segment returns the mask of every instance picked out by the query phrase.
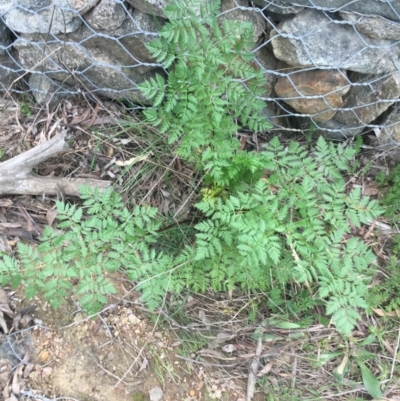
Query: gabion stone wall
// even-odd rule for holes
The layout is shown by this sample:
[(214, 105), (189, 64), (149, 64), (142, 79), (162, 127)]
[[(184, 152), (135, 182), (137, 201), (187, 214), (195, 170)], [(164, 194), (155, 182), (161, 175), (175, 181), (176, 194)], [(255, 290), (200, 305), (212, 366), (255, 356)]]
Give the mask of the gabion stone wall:
[[(251, 2), (244, 0), (222, 0), (220, 17), (254, 22), (254, 50), (258, 65), (266, 76), (265, 95), (265, 115), (274, 123), (274, 130), (306, 131), (312, 126), (319, 132), (334, 138), (346, 138), (370, 131), (377, 136), (378, 145), (400, 145), (400, 109), (398, 105), (400, 94), (400, 0), (385, 1), (381, 0), (258, 0)], [(5, 91), (15, 81), (25, 81), (39, 103), (56, 102), (62, 97), (81, 91), (114, 99), (126, 98), (139, 104), (146, 103), (136, 86), (156, 73), (167, 73), (150, 55), (145, 45), (155, 37), (166, 21), (163, 11), (169, 0), (0, 0), (0, 86)], [(12, 89), (18, 91), (18, 85), (13, 84)]]

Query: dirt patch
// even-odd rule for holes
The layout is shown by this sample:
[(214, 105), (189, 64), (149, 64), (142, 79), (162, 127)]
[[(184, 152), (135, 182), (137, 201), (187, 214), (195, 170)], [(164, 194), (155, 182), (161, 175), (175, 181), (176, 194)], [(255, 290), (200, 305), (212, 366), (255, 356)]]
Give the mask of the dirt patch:
[[(85, 400), (130, 400), (144, 400), (151, 399), (149, 394), (157, 394), (157, 388), (162, 390), (163, 398), (158, 398), (153, 395), (154, 400), (183, 400), (191, 395), (199, 395), (195, 399), (203, 399), (197, 389), (201, 386), (197, 377), (182, 368), (174, 356), (174, 346), (167, 335), (154, 329), (142, 315), (135, 314), (132, 307), (118, 306), (94, 319), (89, 319), (80, 312), (73, 315), (72, 322), (64, 326), (59, 326), (63, 316), (72, 316), (65, 307), (54, 314), (49, 312), (45, 301), (38, 309), (38, 316), (43, 317), (43, 326), (34, 328), (31, 332), (34, 354), (33, 358), (36, 368), (28, 377), (28, 388), (37, 390), (49, 397), (65, 396)], [(159, 377), (155, 365), (164, 360), (168, 360), (169, 372), (163, 368), (158, 369)]]

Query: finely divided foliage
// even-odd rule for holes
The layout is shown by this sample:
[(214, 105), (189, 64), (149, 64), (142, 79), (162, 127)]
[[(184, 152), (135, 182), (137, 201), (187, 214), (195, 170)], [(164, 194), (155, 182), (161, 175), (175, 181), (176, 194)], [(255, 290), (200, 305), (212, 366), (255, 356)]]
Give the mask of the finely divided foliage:
[(0, 283), (18, 286), (22, 281), (30, 298), (40, 292), (56, 307), (73, 289), (72, 281), (78, 282), (76, 292), (83, 308), (90, 312), (97, 312), (116, 289), (106, 275), (122, 268), (141, 292), (143, 301), (153, 308), (161, 304), (167, 291), (179, 294), (185, 287), (197, 292), (206, 290), (225, 291), (240, 288), (250, 291), (263, 291), (279, 303), (277, 298), (293, 285), (305, 289), (301, 292), (308, 309), (317, 302), (326, 304), (326, 311), (342, 334), (349, 335), (360, 316), (358, 310), (367, 308), (366, 297), (373, 270), (374, 255), (363, 241), (351, 235), (349, 223), (356, 227), (372, 221), (382, 212), (376, 202), (360, 195), (359, 189), (347, 194), (342, 176), (356, 152), (351, 147), (329, 144), (321, 137), (312, 151), (293, 142), (285, 148), (276, 137), (271, 140), (266, 150), (257, 153), (241, 150), (239, 142), (234, 136), (240, 122), (255, 131), (265, 130), (271, 125), (259, 116), (262, 106), (257, 97), (263, 81), (250, 65), (252, 29), (250, 25), (228, 21), (219, 24), (216, 17), (219, 6), (218, 2), (205, 2), (207, 9), (199, 9), (181, 1), (165, 9), (170, 21), (162, 30), (161, 37), (149, 45), (150, 50), (170, 69), (167, 82), (160, 75), (140, 86), (145, 95), (154, 100), (154, 107), (144, 112), (147, 122), (159, 127), (169, 141), (179, 143), (177, 152), (183, 159), (196, 161), (197, 167), (207, 175), (205, 195), (196, 206), (203, 218), (195, 227), (195, 246), (186, 245), (174, 254), (163, 252), (160, 233), (162, 222), (154, 207), (137, 206), (129, 212), (118, 194), (109, 190), (102, 194), (82, 187), (83, 204), (81, 208), (57, 202), (58, 231), (47, 227), (36, 250), (19, 242), (17, 260), (5, 254), (0, 261)]
[(271, 128), (271, 124), (260, 114), (266, 104), (258, 97), (264, 94), (265, 78), (260, 69), (254, 68), (254, 55), (251, 51), (252, 47), (253, 29), (250, 23), (217, 19), (216, 16), (220, 9), (220, 1), (180, 1), (165, 8), (165, 13), (170, 21), (162, 28), (160, 38), (152, 42), (148, 47), (155, 57), (167, 68), (173, 64), (173, 68), (169, 70), (167, 82), (159, 75), (139, 86), (145, 96), (154, 101), (154, 107), (144, 111), (148, 123), (160, 127), (161, 133), (168, 133), (168, 142), (173, 143), (179, 140), (178, 155), (185, 159), (199, 161), (209, 173), (214, 183), (225, 187), (241, 177), (260, 169), (261, 162), (259, 157), (240, 150), (240, 143), (232, 136), (239, 129), (238, 121), (256, 132)]

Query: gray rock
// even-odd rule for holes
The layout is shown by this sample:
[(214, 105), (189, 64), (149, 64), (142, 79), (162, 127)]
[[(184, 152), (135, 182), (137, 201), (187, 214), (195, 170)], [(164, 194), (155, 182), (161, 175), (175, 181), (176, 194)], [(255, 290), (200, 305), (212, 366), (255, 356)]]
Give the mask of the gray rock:
[(397, 106), (387, 115), (384, 121), (382, 130), (377, 132), (377, 142), (378, 146), (400, 146), (400, 107)]
[(169, 1), (167, 0), (127, 0), (134, 8), (135, 9), (139, 10), (144, 13), (165, 18), (164, 9), (169, 3)]
[(78, 10), (84, 6), (83, 10), (87, 11), (88, 7), (95, 5), (97, 0), (4, 0), (0, 0), (0, 11), (7, 26), (15, 32), (24, 33), (50, 33), (55, 34), (72, 32), (78, 29), (82, 22), (79, 16)]
[(341, 12), (340, 15), (344, 20), (351, 22), (354, 27), (360, 32), (372, 38), (377, 39), (395, 40), (396, 41), (400, 39), (400, 23), (389, 20), (383, 17), (377, 16), (362, 16), (357, 14), (351, 13), (345, 13)]
[(248, 7), (248, 0), (223, 0), (221, 7), (221, 18), (244, 22), (250, 22), (253, 24), (254, 34), (253, 39), (255, 44), (262, 34), (266, 32), (267, 26), (267, 22), (260, 12), (245, 10), (238, 7)]
[(0, 18), (0, 55), (4, 54), (6, 52), (6, 48), (9, 46), (10, 42), (10, 32), (9, 30), (2, 20)]
[(304, 7), (294, 6), (288, 3), (283, 2), (285, 1), (275, 0), (272, 5), (272, 2), (268, 0), (256, 0), (253, 2), (257, 5), (262, 7), (264, 11), (273, 12), (273, 13), (282, 14), (296, 14), (304, 9)]
[(4, 90), (8, 90), (12, 84), (18, 77), (16, 72), (20, 69), (15, 63), (9, 55), (6, 53), (1, 55), (0, 56), (0, 92)]
[(161, 401), (163, 397), (163, 392), (161, 388), (157, 387), (155, 387), (149, 391), (150, 401)]
[(263, 0), (256, 0), (255, 3), (261, 5), (267, 3), (279, 3), (288, 6), (294, 5), (307, 7), (311, 9), (318, 9), (334, 13), (335, 12), (355, 12), (366, 15), (376, 15), (385, 17), (396, 21), (400, 21), (400, 0), (351, 0), (281, 0), (277, 1)]
[[(28, 83), (33, 95), (35, 98), (38, 104), (42, 105), (47, 103), (51, 106), (56, 104), (64, 97), (69, 93), (64, 91), (65, 85), (51, 79), (47, 77), (43, 74), (31, 74)], [(70, 94), (74, 93), (71, 90)]]
[(395, 71), (399, 62), (400, 44), (392, 41), (374, 39), (355, 31), (352, 26), (340, 23), (321, 11), (306, 9), (287, 21), (283, 22), (275, 29), (271, 30), (270, 37), (275, 56), (293, 66), (311, 66), (327, 68), (339, 68), (369, 74), (380, 74)]
[(335, 120), (344, 125), (350, 127), (364, 126), (373, 121), (385, 111), (400, 97), (400, 71), (392, 73), (381, 77), (367, 76), (360, 74), (354, 74), (351, 79), (357, 84), (352, 86), (343, 105), (343, 110), (337, 112), (335, 116)]
[(314, 133), (316, 135), (323, 135), (324, 137), (336, 140), (342, 140), (353, 137), (359, 134), (364, 130), (365, 126), (349, 127), (339, 122), (334, 119), (328, 120), (330, 121), (320, 123), (310, 118), (306, 126), (308, 129), (314, 123), (316, 127)]
[(273, 55), (272, 51), (265, 45), (257, 50), (256, 55), (256, 59), (258, 62), (258, 66), (256, 62), (252, 63), (256, 70), (257, 70), (261, 67), (264, 73), (265, 79), (265, 90), (264, 97), (270, 97), (273, 91), (276, 78), (276, 75), (272, 72), (276, 69), (277, 61)]
[[(145, 33), (153, 31), (160, 25), (161, 21), (155, 21), (152, 17), (135, 10), (132, 17), (125, 20), (119, 29), (107, 31), (108, 37), (97, 35), (95, 31), (83, 24), (78, 31), (60, 37), (58, 41), (49, 41), (44, 46), (41, 34), (21, 35), (14, 45), (18, 51), (20, 63), (25, 68), (30, 70), (36, 68), (40, 71), (46, 71), (49, 78), (66, 83), (71, 86), (84, 88), (98, 95), (102, 95), (115, 99), (126, 97), (136, 102), (149, 103), (137, 88), (137, 84), (154, 76), (157, 69), (153, 59), (145, 46), (153, 37)], [(38, 67), (37, 60), (44, 60)]]
[(101, 0), (99, 4), (97, 5), (84, 16), (85, 19), (88, 24), (95, 29), (100, 30), (114, 30), (120, 27), (125, 19), (126, 15), (125, 8), (121, 4), (111, 0)]
[(288, 117), (290, 117), (278, 104), (277, 102), (266, 102), (266, 106), (260, 114), (266, 118), (273, 126), (269, 131), (277, 134), (287, 134), (288, 128)]

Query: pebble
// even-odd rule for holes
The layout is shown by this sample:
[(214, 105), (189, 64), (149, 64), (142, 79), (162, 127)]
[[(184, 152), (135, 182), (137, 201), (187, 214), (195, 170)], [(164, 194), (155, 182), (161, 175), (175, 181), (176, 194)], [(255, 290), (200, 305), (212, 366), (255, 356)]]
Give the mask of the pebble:
[(138, 317), (132, 314), (131, 313), (128, 317), (129, 320), (131, 324), (135, 325), (140, 323), (141, 321)]
[(163, 392), (160, 387), (155, 387), (149, 391), (150, 401), (161, 401), (163, 397)]
[(49, 359), (50, 357), (50, 353), (46, 350), (45, 350), (41, 352), (39, 357), (39, 361), (42, 363), (46, 363)]

